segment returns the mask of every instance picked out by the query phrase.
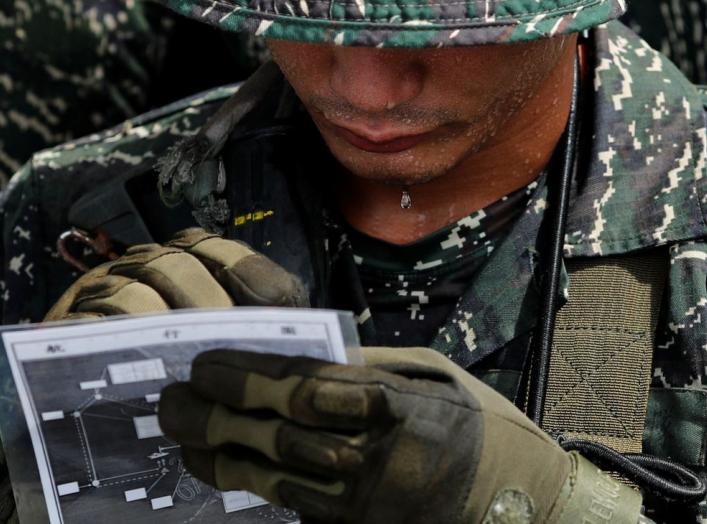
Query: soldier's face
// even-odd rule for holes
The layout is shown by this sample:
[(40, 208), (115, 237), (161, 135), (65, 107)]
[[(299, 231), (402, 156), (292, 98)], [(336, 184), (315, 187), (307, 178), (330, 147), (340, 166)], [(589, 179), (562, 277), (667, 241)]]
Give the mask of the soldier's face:
[(271, 40), (269, 44), (275, 59), (310, 114), (334, 156), (354, 175), (390, 183), (411, 184), (424, 182), (443, 175), (461, 164), (476, 152), (505, 139), (503, 131), (510, 118), (535, 97), (563, 57), (573, 53), (575, 37), (558, 37), (521, 44), (439, 49), (382, 49), (315, 44)]

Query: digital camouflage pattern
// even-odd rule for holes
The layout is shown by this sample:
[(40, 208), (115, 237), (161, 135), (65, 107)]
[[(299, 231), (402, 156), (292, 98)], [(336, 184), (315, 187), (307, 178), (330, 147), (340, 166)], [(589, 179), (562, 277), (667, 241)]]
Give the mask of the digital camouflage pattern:
[(167, 28), (159, 17), (151, 16), (145, 2), (116, 0), (61, 1), (39, 0), (10, 0), (0, 3), (0, 48), (3, 58), (0, 70), (0, 180), (6, 181), (34, 152), (115, 124), (142, 112), (147, 108), (147, 95), (166, 45)]
[(338, 243), (349, 249), (354, 259), (358, 275), (349, 276), (349, 281), (359, 280), (368, 311), (375, 325), (375, 344), (396, 347), (402, 345), (428, 347), (459, 299), (467, 289), (468, 283), (506, 237), (513, 225), (524, 210), (528, 201), (538, 184), (534, 181), (529, 185), (416, 242), (400, 246), (390, 244), (355, 231), (344, 223), (331, 225), (331, 235), (342, 234), (346, 237)]
[[(565, 250), (566, 257), (600, 257), (661, 247), (670, 258), (670, 271), (654, 359), (654, 372), (644, 442), (646, 451), (680, 461), (705, 475), (707, 428), (707, 365), (705, 353), (707, 334), (703, 320), (707, 314), (706, 129), (703, 97), (667, 59), (654, 51), (621, 24), (613, 22), (592, 32), (588, 58), (594, 69), (588, 81), (591, 102), (584, 120), (579, 177), (573, 190)], [(67, 211), (77, 200), (98, 187), (108, 192), (106, 183), (138, 174), (148, 176), (153, 189), (156, 179), (155, 162), (180, 140), (192, 137), (234, 90), (225, 89), (177, 104), (105, 132), (40, 153), (25, 166), (5, 194), (2, 211), (2, 319), (4, 323), (38, 321), (78, 275), (56, 253), (56, 238), (72, 224)], [(356, 263), (322, 227), (322, 202), (315, 193), (319, 184), (305, 192), (278, 185), (291, 180), (310, 179), (321, 171), (319, 145), (313, 131), (296, 119), (287, 124), (271, 117), (285, 105), (282, 97), (274, 108), (263, 102), (256, 116), (215, 152), (217, 161), (202, 165), (197, 183), (211, 184), (226, 213), (226, 236), (242, 239), (298, 275), (311, 286), (316, 305), (333, 305), (323, 295), (332, 287), (344, 288), (359, 319), (362, 339), (375, 341), (375, 318), (366, 314), (366, 296), (355, 287)], [(542, 177), (522, 214), (474, 277), (430, 345), (512, 398), (517, 393), (528, 337), (535, 323), (541, 293), (537, 269), (542, 266), (542, 229), (551, 181)], [(695, 522), (701, 510), (689, 507), (673, 509), (669, 522)], [(171, 211), (163, 208), (156, 223), (181, 228)], [(647, 504), (660, 523), (660, 505), (648, 499)], [(148, 204), (143, 209), (154, 214), (157, 206)], [(255, 138), (257, 128), (267, 131)], [(301, 155), (306, 146), (313, 154)], [(332, 271), (339, 264), (345, 271)]]
[(693, 82), (707, 85), (707, 0), (641, 0), (631, 2), (624, 21), (645, 39), (651, 46), (667, 55)]
[[(0, 3), (0, 52), (2, 59), (0, 70), (0, 188), (37, 151), (101, 130), (159, 106), (202, 90), (244, 79), (254, 70), (265, 51), (261, 41), (244, 35), (227, 35), (207, 26), (184, 18), (149, 0), (7, 0)], [(202, 58), (207, 51), (210, 58), (207, 65)]]
[(517, 42), (582, 31), (620, 16), (626, 9), (625, 0), (480, 0), (431, 1), (409, 0), (346, 0), (339, 2), (332, 0), (158, 0), (179, 13), (204, 21), (228, 31), (246, 32), (271, 38), (317, 43), (327, 42), (342, 45), (394, 47), (444, 47)]

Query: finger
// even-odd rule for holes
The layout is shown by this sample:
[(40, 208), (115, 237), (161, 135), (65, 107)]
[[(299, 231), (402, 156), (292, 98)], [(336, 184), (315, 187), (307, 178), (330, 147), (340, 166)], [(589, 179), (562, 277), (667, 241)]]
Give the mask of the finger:
[(280, 488), (285, 484), (293, 484), (310, 490), (322, 497), (334, 497), (342, 495), (346, 489), (343, 481), (329, 482), (312, 478), (286, 470), (266, 460), (253, 455), (237, 456), (222, 450), (205, 450), (183, 447), (182, 452), (185, 467), (196, 477), (222, 491), (245, 490), (256, 494), (274, 504), (282, 506), (284, 501), (280, 496)]
[(172, 309), (187, 308), (231, 307), (234, 303), (228, 294), (198, 259), (179, 249), (151, 244), (131, 247), (124, 256), (114, 263), (110, 270), (112, 275), (120, 275), (137, 280), (154, 289)]
[(276, 442), (278, 430), (283, 423), (282, 419), (270, 420), (260, 420), (235, 413), (221, 404), (211, 402), (197, 395), (187, 383), (174, 383), (163, 389), (160, 398), (159, 421), (165, 435), (183, 445), (194, 448), (207, 449), (227, 444), (236, 444), (248, 447), (258, 451), (275, 461), (279, 460), (279, 455), (276, 449)]
[(366, 432), (354, 436), (337, 434), (329, 432), (316, 431), (289, 423), (284, 423), (279, 429), (277, 436), (276, 445), (280, 461), (288, 467), (317, 474), (324, 477), (344, 475), (349, 476), (359, 471), (363, 466), (365, 460), (364, 447), (369, 440)]
[(275, 462), (300, 469), (325, 475), (335, 472), (352, 472), (363, 463), (362, 447), (366, 437), (339, 435), (306, 429), (279, 418), (271, 419), (258, 419), (230, 409), (220, 404), (215, 404), (200, 397), (185, 383), (176, 383), (165, 388), (161, 395), (159, 414), (161, 426), (166, 436), (183, 445), (194, 448), (207, 449), (227, 445), (240, 445), (257, 451)]
[(45, 317), (43, 321), (55, 321), (64, 319), (72, 311), (76, 299), (79, 295), (84, 286), (88, 285), (96, 280), (103, 278), (108, 272), (113, 263), (107, 263), (95, 268), (83, 275), (66, 290), (59, 299), (52, 307)]
[(196, 394), (186, 382), (175, 382), (161, 389), (158, 414), (159, 423), (164, 435), (182, 445), (198, 448), (208, 448), (205, 433), (213, 403), (204, 399)]
[(237, 304), (255, 306), (280, 306), (303, 307), (308, 305), (308, 298), (303, 285), (298, 278), (268, 258), (251, 249), (247, 244), (237, 241), (224, 239), (216, 235), (207, 234), (203, 229), (193, 228), (182, 231), (176, 235), (168, 245), (182, 249), (198, 258), (228, 292)]
[(198, 394), (210, 400), (227, 405), (237, 410), (271, 410), (288, 419), (302, 425), (330, 428), (363, 429), (372, 423), (383, 424), (385, 414), (385, 400), (377, 380), (382, 372), (363, 369), (357, 366), (336, 365), (312, 359), (224, 350), (216, 350), (203, 353), (196, 358), (192, 364), (191, 385)]
[[(282, 482), (279, 489), (279, 494), (283, 506), (297, 511), (301, 517), (301, 524), (358, 523), (363, 521), (356, 516), (360, 511), (348, 501), (346, 496), (337, 496), (325, 495), (318, 491), (303, 485), (291, 482)], [(344, 493), (352, 491), (347, 488)]]
[(169, 306), (155, 290), (141, 283), (126, 277), (114, 275), (107, 275), (85, 286), (75, 300), (74, 311), (80, 314), (114, 315), (125, 314), (137, 314), (161, 312), (169, 310)]

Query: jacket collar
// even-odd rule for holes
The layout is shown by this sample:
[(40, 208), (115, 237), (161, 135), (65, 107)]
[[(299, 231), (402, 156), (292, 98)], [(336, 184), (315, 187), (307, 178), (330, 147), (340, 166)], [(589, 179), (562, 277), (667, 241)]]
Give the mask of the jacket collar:
[(445, 354), (462, 367), (467, 367), (533, 328), (536, 321), (536, 312), (541, 302), (541, 288), (538, 281), (538, 266), (541, 262), (538, 248), (547, 199), (546, 178), (543, 174), (538, 181), (524, 213), (484, 265), (474, 276), (473, 280), (431, 345), (435, 349)]
[(566, 255), (571, 256), (590, 256), (618, 254), (707, 235), (707, 179), (705, 172), (707, 145), (703, 104), (700, 94), (669, 60), (654, 50), (621, 23), (613, 22), (594, 31), (595, 70), (590, 105), (592, 109), (584, 139), (589, 146), (580, 161), (586, 168), (580, 170), (571, 204), (566, 241)]

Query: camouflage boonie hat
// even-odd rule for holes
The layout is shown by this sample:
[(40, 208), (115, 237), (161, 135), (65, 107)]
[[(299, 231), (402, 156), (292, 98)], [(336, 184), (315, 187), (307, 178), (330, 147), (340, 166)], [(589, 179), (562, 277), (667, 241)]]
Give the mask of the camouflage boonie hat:
[(160, 0), (163, 4), (184, 15), (201, 20), (229, 31), (243, 31), (271, 38), (314, 43), (332, 43), (349, 46), (404, 47), (413, 48), (463, 46), (528, 41), (544, 37), (579, 32), (608, 21), (622, 14), (626, 10), (625, 0)]

